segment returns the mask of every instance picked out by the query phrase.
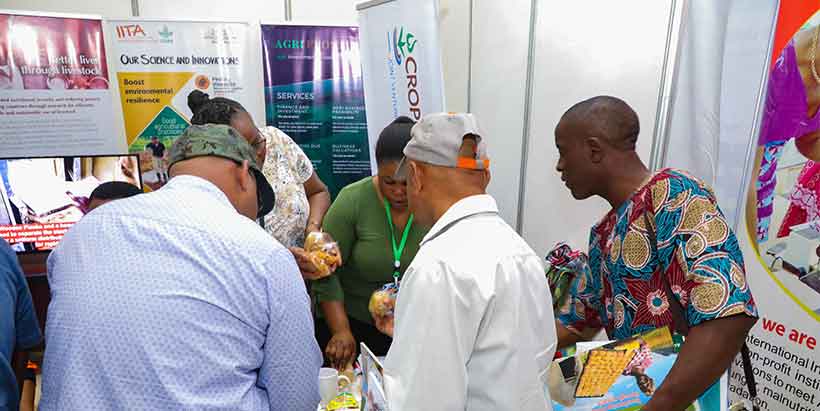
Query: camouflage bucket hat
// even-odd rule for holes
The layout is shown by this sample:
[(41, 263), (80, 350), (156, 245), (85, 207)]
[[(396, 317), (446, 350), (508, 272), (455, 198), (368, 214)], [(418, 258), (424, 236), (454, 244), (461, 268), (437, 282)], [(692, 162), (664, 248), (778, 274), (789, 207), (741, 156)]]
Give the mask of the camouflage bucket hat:
[(257, 161), (256, 152), (241, 135), (238, 131), (227, 125), (206, 124), (189, 126), (176, 140), (169, 151), (169, 170), (178, 162), (198, 157), (211, 156), (232, 160), (240, 164), (247, 160), (251, 171), (255, 177), (257, 188), (258, 211), (257, 218), (263, 217), (273, 210), (275, 202), (274, 191), (263, 174)]

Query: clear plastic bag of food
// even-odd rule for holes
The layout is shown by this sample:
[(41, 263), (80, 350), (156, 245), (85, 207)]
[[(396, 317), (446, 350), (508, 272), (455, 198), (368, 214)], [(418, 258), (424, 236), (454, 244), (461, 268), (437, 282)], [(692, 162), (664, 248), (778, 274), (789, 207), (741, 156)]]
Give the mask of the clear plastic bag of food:
[(314, 265), (316, 273), (323, 277), (330, 275), (341, 262), (341, 253), (337, 242), (333, 239), (331, 235), (325, 232), (312, 232), (306, 236), (304, 250), (308, 255), (312, 264)]
[(392, 316), (394, 312), (395, 302), (399, 288), (395, 283), (387, 283), (380, 289), (374, 292), (371, 296), (368, 307), (371, 314), (376, 318), (383, 318)]

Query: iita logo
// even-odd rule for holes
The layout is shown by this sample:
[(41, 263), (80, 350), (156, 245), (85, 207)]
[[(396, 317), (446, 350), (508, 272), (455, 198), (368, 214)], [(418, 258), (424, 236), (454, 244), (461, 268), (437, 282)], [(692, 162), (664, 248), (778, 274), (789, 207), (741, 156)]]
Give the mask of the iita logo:
[(116, 26), (117, 37), (121, 39), (144, 38), (148, 36), (140, 24), (132, 24), (130, 25), (120, 25)]
[(417, 41), (414, 34), (410, 33), (408, 30), (406, 33), (404, 27), (399, 28), (395, 27), (393, 31), (393, 42), (394, 57), (398, 65), (402, 64), (403, 59), (414, 51)]
[(158, 32), (159, 36), (159, 42), (162, 43), (173, 43), (173, 38), (174, 32), (170, 31), (167, 25), (166, 25)]

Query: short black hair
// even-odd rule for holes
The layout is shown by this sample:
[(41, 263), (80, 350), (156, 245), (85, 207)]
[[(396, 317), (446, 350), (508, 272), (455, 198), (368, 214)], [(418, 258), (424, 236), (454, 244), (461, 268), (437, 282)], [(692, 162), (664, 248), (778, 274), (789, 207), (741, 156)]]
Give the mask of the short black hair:
[(97, 199), (98, 200), (114, 200), (127, 198), (142, 193), (141, 189), (134, 185), (129, 183), (117, 181), (101, 183), (89, 196), (89, 201)]
[(375, 154), (377, 163), (381, 164), (392, 161), (401, 161), (404, 156), (403, 151), (405, 147), (411, 139), (411, 130), (415, 123), (413, 120), (406, 116), (400, 116), (381, 131), (376, 145)]
[(222, 97), (210, 98), (208, 94), (198, 90), (195, 90), (188, 94), (187, 103), (193, 114), (190, 122), (195, 125), (214, 124), (229, 125), (234, 116), (247, 110), (237, 101)]

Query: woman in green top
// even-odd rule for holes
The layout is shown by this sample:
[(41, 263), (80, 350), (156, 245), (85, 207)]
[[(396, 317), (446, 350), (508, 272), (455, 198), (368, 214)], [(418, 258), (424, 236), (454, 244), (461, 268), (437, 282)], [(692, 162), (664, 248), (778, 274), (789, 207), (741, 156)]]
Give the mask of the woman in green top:
[(368, 309), (369, 300), (373, 292), (402, 275), (415, 256), (427, 229), (414, 224), (408, 208), (405, 181), (396, 181), (393, 176), (403, 155), (403, 150), (410, 139), (410, 131), (415, 122), (406, 117), (400, 117), (381, 131), (376, 148), (378, 176), (363, 179), (344, 188), (327, 213), (323, 224), (324, 230), (332, 235), (339, 244), (344, 264), (330, 276), (314, 282), (312, 289), (320, 308), (317, 323), (317, 340), (324, 352), (326, 365), (343, 368), (354, 360), (359, 348), (359, 343), (363, 342), (378, 356), (385, 356), (393, 340), (377, 330)]

